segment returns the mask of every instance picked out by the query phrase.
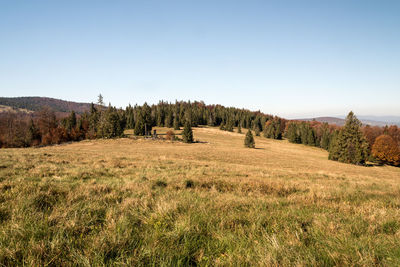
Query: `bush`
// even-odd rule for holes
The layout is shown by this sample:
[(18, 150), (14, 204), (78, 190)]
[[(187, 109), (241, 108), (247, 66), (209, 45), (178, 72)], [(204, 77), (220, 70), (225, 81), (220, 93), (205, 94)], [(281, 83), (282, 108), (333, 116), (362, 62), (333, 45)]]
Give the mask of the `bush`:
[(193, 188), (194, 186), (194, 182), (191, 180), (186, 180), (185, 183), (185, 187), (188, 188)]
[(175, 140), (175, 133), (171, 130), (169, 130), (166, 134), (166, 139), (171, 141)]

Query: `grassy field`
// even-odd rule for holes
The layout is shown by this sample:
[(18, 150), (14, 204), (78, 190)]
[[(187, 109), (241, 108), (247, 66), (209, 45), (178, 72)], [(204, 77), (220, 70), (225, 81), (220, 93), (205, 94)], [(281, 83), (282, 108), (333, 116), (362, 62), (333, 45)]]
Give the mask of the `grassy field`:
[(400, 168), (388, 167), (364, 167), (344, 164), (327, 160), (327, 152), (316, 148), (256, 137), (256, 149), (246, 149), (243, 145), (244, 134), (231, 133), (212, 128), (194, 128), (194, 136), (201, 143), (187, 144), (177, 142), (137, 139), (95, 140), (42, 148), (12, 149), (0, 149), (0, 266), (17, 265), (153, 265), (157, 266), (196, 265), (228, 266), (235, 265), (334, 266), (353, 265), (368, 266), (373, 265), (400, 266)]

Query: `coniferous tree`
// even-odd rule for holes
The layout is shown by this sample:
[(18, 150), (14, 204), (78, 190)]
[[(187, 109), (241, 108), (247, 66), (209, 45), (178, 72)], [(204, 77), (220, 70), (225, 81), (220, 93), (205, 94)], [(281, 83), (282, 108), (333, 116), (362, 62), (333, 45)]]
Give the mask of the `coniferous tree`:
[(98, 122), (100, 113), (97, 109), (93, 103), (91, 105), (89, 117), (89, 126), (88, 137), (90, 138), (94, 138), (96, 137), (97, 127)]
[(119, 115), (117, 110), (113, 107), (109, 106), (107, 109), (102, 112), (99, 121), (98, 126), (98, 130), (97, 134), (99, 137), (106, 138), (113, 138), (121, 136), (123, 133), (124, 126), (123, 124), (123, 120)]
[(301, 140), (298, 131), (298, 124), (294, 122), (290, 122), (292, 123), (289, 123), (288, 128), (286, 134), (286, 138), (290, 141), (288, 142), (295, 143), (301, 143)]
[(173, 119), (172, 112), (170, 111), (168, 111), (166, 117), (165, 116), (165, 121), (164, 123), (165, 127), (170, 128), (173, 126)]
[(356, 164), (364, 164), (368, 157), (368, 143), (365, 137), (361, 131), (361, 123), (356, 117), (353, 112), (350, 112), (346, 118), (346, 122), (344, 126), (339, 132), (336, 138), (332, 143), (329, 158), (335, 160), (342, 162)]
[(75, 128), (77, 123), (76, 115), (74, 111), (71, 111), (70, 115), (68, 116), (66, 126), (67, 130), (71, 131), (71, 130)]
[(27, 143), (29, 145), (36, 145), (40, 144), (41, 137), (39, 129), (38, 129), (34, 123), (34, 122), (31, 118), (28, 130)]
[(145, 126), (144, 117), (142, 111), (143, 110), (138, 110), (135, 122), (134, 133), (134, 135), (139, 135), (141, 136), (145, 135)]
[(324, 123), (322, 127), (322, 134), (320, 143), (320, 147), (326, 150), (330, 149), (329, 148), (330, 143), (331, 135), (328, 128), (328, 124), (326, 123)]
[(215, 126), (215, 119), (212, 113), (210, 112), (207, 123), (209, 126)]
[(314, 130), (310, 127), (308, 127), (307, 138), (307, 145), (314, 146), (316, 145), (316, 138)]
[(180, 126), (179, 121), (177, 114), (176, 113), (174, 117), (173, 124), (174, 130), (180, 130)]
[(142, 112), (144, 127), (144, 135), (149, 135), (147, 134), (151, 133), (152, 128), (153, 124), (153, 121), (151, 113), (151, 109), (146, 102), (145, 102), (143, 106), (142, 107)]
[(247, 133), (246, 134), (244, 142), (245, 147), (251, 148), (255, 148), (255, 143), (253, 135), (250, 129), (249, 129)]
[(135, 125), (134, 110), (130, 104), (126, 109), (126, 128), (129, 129), (134, 129)]
[(97, 104), (99, 105), (100, 109), (104, 106), (104, 100), (102, 94), (99, 94), (98, 97)]
[(228, 120), (226, 125), (225, 128), (226, 131), (233, 132), (234, 127), (233, 126), (233, 122), (232, 120)]
[(182, 135), (183, 135), (183, 142), (188, 143), (193, 143), (194, 139), (193, 138), (193, 132), (191, 126), (191, 124), (188, 120), (185, 124)]
[(238, 127), (238, 133), (242, 133), (241, 126), (239, 122)]
[(281, 119), (277, 118), (275, 118), (272, 120), (267, 121), (266, 125), (264, 129), (264, 137), (268, 138), (277, 139), (282, 139), (282, 123)]

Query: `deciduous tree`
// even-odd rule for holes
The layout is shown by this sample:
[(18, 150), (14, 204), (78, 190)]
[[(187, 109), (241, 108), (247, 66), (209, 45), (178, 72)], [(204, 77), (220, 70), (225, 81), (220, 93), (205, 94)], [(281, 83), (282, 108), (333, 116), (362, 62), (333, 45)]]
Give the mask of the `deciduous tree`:
[(390, 164), (395, 166), (400, 165), (400, 150), (399, 145), (391, 136), (387, 135), (379, 135), (381, 136), (377, 137), (372, 148), (372, 155), (377, 159), (383, 163)]

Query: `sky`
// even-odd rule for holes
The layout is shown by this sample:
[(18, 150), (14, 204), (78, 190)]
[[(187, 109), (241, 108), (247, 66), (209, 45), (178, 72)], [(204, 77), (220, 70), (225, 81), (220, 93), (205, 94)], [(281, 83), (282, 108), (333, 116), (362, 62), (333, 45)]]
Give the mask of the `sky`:
[(88, 1), (30, 1), (0, 0), (0, 96), (45, 96), (80, 102), (95, 102), (100, 92), (106, 102), (122, 108), (129, 104), (156, 103), (160, 100), (201, 100), (208, 104), (218, 104), (256, 110), (289, 118), (343, 115), (351, 110), (360, 115), (400, 115), (400, 1), (339, 0), (331, 1), (286, 0), (278, 1), (233, 0), (169, 1)]

